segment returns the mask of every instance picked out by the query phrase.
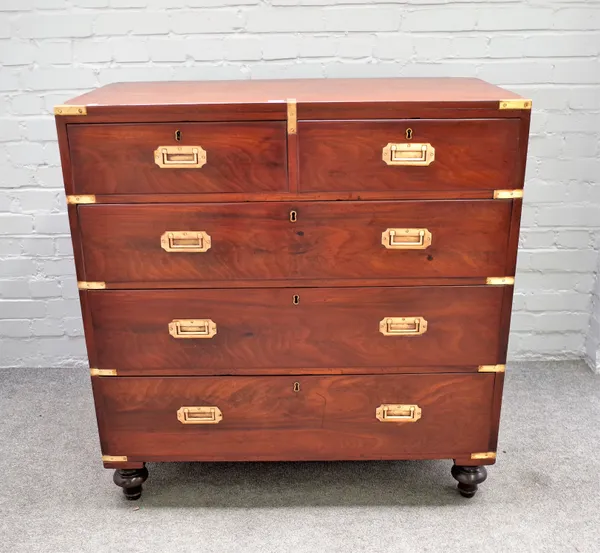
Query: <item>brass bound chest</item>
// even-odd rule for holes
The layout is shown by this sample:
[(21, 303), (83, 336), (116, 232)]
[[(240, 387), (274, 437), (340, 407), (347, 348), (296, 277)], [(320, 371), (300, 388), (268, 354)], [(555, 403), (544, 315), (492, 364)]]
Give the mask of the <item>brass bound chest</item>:
[(148, 473), (144, 463), (170, 461), (454, 459), (452, 473), (463, 496), (472, 497), (495, 459), (514, 281), (531, 102), (476, 79), (368, 79), (227, 82), (135, 83), (110, 85), (77, 98), (55, 109), (75, 259), (104, 467), (117, 469), (114, 478), (130, 500), (139, 498)]

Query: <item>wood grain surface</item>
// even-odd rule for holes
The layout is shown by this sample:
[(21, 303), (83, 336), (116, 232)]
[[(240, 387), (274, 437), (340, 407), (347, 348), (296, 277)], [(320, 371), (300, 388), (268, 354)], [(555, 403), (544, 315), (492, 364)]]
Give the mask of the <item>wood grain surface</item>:
[[(443, 190), (523, 188), (517, 177), (519, 138), (519, 119), (494, 120), (484, 119), (460, 120), (406, 120), (383, 121), (300, 121), (298, 127), (299, 161), (299, 190), (303, 192), (336, 191), (421, 190)], [(430, 143), (435, 149), (435, 160), (428, 166), (390, 166), (382, 161), (382, 150), (389, 143), (409, 143)], [(407, 141), (405, 134), (409, 127), (412, 131), (412, 139)]]
[[(275, 280), (280, 279), (370, 279), (384, 278), (481, 277), (505, 274), (511, 203), (480, 199), (479, 201), (258, 203), (191, 205), (84, 205), (79, 207), (86, 280), (128, 284), (135, 288), (140, 283), (187, 283), (205, 286), (211, 281)], [(159, 239), (165, 231), (205, 231), (211, 236), (211, 247), (207, 252), (185, 253), (164, 251)], [(382, 244), (382, 233), (389, 228), (427, 228), (432, 234), (432, 245), (422, 250), (386, 249)], [(289, 222), (292, 210), (296, 213), (296, 223)]]
[[(488, 450), (494, 374), (448, 375), (432, 375), (248, 377), (93, 378), (93, 386), (100, 417), (99, 423), (102, 453), (113, 455), (127, 455), (130, 461), (191, 460), (216, 461), (253, 460), (330, 460), (353, 459), (454, 458)], [(413, 423), (379, 422), (374, 411), (383, 403), (416, 404), (423, 410), (421, 419)], [(176, 413), (181, 406), (218, 406), (224, 417), (219, 424), (191, 425), (179, 423)]]
[[(68, 131), (74, 194), (112, 194), (252, 192), (287, 191), (287, 163), (285, 122), (272, 122), (183, 123), (70, 125)], [(207, 153), (207, 164), (200, 168), (161, 168), (154, 162), (154, 151), (160, 146), (201, 146)], [(181, 130), (181, 141), (175, 141), (175, 130)]]
[[(169, 374), (178, 369), (196, 369), (198, 374), (235, 374), (237, 366), (278, 369), (320, 367), (373, 367), (407, 365), (424, 367), (437, 364), (457, 366), (501, 363), (498, 354), (503, 287), (485, 286), (440, 287), (256, 289), (124, 291), (109, 290), (88, 292), (87, 302), (92, 314), (95, 351), (98, 368), (118, 369), (120, 373), (144, 370)], [(176, 339), (169, 335), (168, 324), (174, 319), (210, 319), (217, 324), (217, 335), (210, 339)], [(379, 322), (386, 317), (412, 317), (423, 316), (429, 323), (427, 332), (420, 336), (385, 336), (379, 332)], [(299, 295), (299, 304), (293, 305), (293, 295)]]

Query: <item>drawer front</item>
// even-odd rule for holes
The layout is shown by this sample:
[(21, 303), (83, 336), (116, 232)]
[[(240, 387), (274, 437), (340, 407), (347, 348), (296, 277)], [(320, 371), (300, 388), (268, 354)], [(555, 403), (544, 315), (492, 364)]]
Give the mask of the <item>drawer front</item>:
[[(304, 121), (299, 123), (298, 131), (299, 151), (299, 187), (302, 192), (333, 191), (406, 191), (522, 188), (516, 169), (519, 143), (519, 119), (485, 120), (413, 120), (328, 122)], [(397, 145), (396, 149), (391, 148), (384, 149), (389, 145)], [(406, 139), (409, 128), (411, 139)]]
[(456, 201), (348, 202), (212, 204), (194, 205), (96, 205), (79, 207), (86, 280), (116, 283), (208, 283), (212, 281), (266, 279), (355, 279), (413, 277), (483, 277), (505, 273), (512, 203), (490, 200)]
[(118, 369), (119, 373), (162, 374), (185, 371), (189, 374), (232, 374), (239, 368), (271, 369), (417, 366), (440, 365), (449, 366), (504, 363), (499, 354), (501, 313), (505, 287), (486, 286), (432, 287), (402, 288), (337, 288), (178, 290), (141, 291), (87, 291), (86, 302), (91, 313), (96, 366), (102, 369)]
[[(287, 192), (286, 145), (285, 123), (281, 122), (241, 123), (191, 123), (70, 125), (68, 131), (74, 190), (75, 194), (123, 194), (263, 192)], [(179, 130), (180, 141), (175, 140)]]
[(474, 452), (489, 451), (494, 374), (452, 375), (412, 375), (376, 376), (228, 377), (168, 377), (93, 378), (93, 382), (103, 454), (127, 455), (130, 461), (191, 460), (222, 461), (245, 460), (312, 460), (361, 459), (444, 458), (464, 457)]

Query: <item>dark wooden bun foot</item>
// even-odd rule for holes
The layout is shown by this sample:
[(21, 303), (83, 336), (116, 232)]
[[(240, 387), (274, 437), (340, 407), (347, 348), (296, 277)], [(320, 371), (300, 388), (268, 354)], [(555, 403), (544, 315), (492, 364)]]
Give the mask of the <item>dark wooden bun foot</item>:
[(116, 485), (122, 488), (126, 499), (131, 500), (136, 500), (140, 498), (142, 494), (142, 485), (148, 477), (148, 469), (144, 466), (143, 468), (135, 469), (116, 469), (114, 475), (113, 480)]
[(486, 480), (487, 476), (487, 471), (485, 466), (465, 466), (453, 465), (451, 472), (452, 476), (458, 481), (458, 490), (461, 495), (466, 498), (472, 498), (476, 493), (478, 489), (478, 485)]

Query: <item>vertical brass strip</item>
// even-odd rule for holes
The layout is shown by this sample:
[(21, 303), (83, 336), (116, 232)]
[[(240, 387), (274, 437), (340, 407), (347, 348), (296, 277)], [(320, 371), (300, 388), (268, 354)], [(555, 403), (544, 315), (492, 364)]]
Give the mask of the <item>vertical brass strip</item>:
[(125, 456), (120, 456), (102, 455), (102, 461), (106, 463), (117, 462), (127, 462), (129, 457)]
[(480, 365), (478, 368), (478, 372), (483, 373), (496, 373), (505, 372), (505, 365), (501, 364), (496, 364), (498, 365)]
[(104, 377), (109, 376), (117, 376), (117, 370), (115, 369), (104, 369), (90, 368), (90, 375), (93, 376), (100, 376)]
[(471, 456), (471, 460), (475, 460), (496, 459), (496, 452), (482, 452), (480, 453), (472, 453)]
[(297, 108), (296, 99), (287, 99), (287, 130), (288, 134), (297, 134)]

